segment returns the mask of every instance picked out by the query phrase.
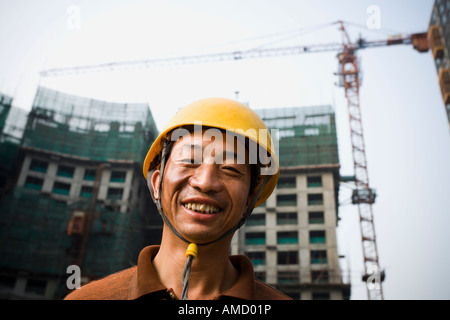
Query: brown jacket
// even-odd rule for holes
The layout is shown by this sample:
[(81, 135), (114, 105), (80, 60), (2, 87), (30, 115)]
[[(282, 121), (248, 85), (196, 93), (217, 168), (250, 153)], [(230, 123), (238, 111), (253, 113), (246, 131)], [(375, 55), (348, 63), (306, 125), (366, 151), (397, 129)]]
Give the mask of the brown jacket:
[[(153, 268), (151, 260), (156, 256), (160, 246), (148, 246), (142, 250), (139, 256), (137, 266), (129, 268), (83, 286), (79, 289), (72, 292), (65, 297), (65, 300), (117, 300), (136, 299), (173, 300), (177, 298), (171, 288), (167, 288), (162, 284)], [(275, 300), (291, 300), (289, 297), (259, 280), (255, 279), (251, 261), (246, 256), (230, 256), (230, 260), (233, 265), (240, 273), (238, 280), (232, 287), (218, 295), (215, 299)]]

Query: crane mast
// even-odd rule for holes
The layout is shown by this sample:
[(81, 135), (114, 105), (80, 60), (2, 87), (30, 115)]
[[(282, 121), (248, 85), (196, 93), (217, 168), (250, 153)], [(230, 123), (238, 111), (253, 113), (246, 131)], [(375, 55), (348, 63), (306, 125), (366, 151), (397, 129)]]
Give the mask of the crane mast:
[(356, 52), (360, 49), (379, 47), (401, 44), (411, 44), (418, 52), (427, 52), (429, 48), (427, 32), (418, 33), (375, 41), (366, 41), (361, 38), (352, 44), (342, 21), (338, 21), (332, 24), (339, 24), (342, 37), (342, 43), (321, 44), (306, 46), (296, 46), (273, 48), (261, 48), (244, 51), (238, 51), (208, 54), (179, 57), (116, 62), (102, 64), (44, 70), (39, 73), (43, 77), (73, 75), (81, 73), (112, 71), (134, 68), (145, 68), (156, 66), (178, 65), (199, 63), (229, 61), (238, 60), (282, 56), (331, 51), (338, 51), (340, 85), (344, 88), (347, 101), (355, 179), (355, 188), (352, 195), (352, 203), (358, 207), (364, 264), (364, 274), (362, 278), (366, 283), (368, 300), (383, 300), (382, 282), (384, 278), (384, 273), (380, 268), (376, 239), (372, 204), (375, 202), (376, 194), (374, 190), (370, 188), (368, 173), (359, 95), (360, 75)]
[(360, 82), (358, 61), (354, 47), (350, 40), (343, 23), (341, 23), (342, 39), (343, 37), (342, 51), (338, 55), (340, 70), (341, 84), (344, 88), (348, 106), (349, 123), (352, 148), (352, 153), (354, 166), (355, 186), (352, 197), (352, 203), (358, 205), (364, 264), (364, 271), (363, 280), (366, 282), (367, 292), (369, 300), (383, 300), (383, 294), (381, 280), (381, 273), (378, 254), (375, 231), (372, 204), (374, 203), (376, 194), (369, 186), (369, 180), (366, 155), (359, 95)]

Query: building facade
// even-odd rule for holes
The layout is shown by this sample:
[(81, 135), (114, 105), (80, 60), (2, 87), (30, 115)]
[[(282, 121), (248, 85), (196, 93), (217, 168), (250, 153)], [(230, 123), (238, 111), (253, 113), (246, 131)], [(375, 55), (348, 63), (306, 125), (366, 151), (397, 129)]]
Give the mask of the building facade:
[(68, 293), (68, 266), (75, 265), (80, 267), (82, 282), (96, 279), (136, 264), (139, 251), (146, 245), (159, 242), (162, 224), (148, 193), (146, 182), (142, 175), (142, 159), (158, 133), (147, 104), (121, 104), (95, 100), (67, 94), (40, 87), (36, 95), (14, 162), (17, 167), (14, 189), (0, 202), (0, 297), (6, 299), (60, 299)]
[[(7, 192), (13, 188), (15, 175), (15, 157), (17, 153), (21, 137), (23, 133), (25, 114), (23, 110), (16, 108), (12, 106), (13, 98), (9, 96), (0, 93), (0, 153), (1, 157), (0, 166), (0, 201)], [(21, 131), (18, 127), (22, 127)]]
[(271, 130), (274, 143), (278, 145), (281, 170), (278, 183), (273, 193), (263, 205), (254, 209), (246, 224), (233, 239), (233, 252), (247, 254), (254, 264), (256, 277), (279, 289), (295, 299), (308, 300), (331, 299), (350, 299), (350, 284), (344, 283), (339, 261), (336, 234), (338, 219), (339, 167), (334, 111), (328, 106), (304, 108), (288, 108), (256, 110)]

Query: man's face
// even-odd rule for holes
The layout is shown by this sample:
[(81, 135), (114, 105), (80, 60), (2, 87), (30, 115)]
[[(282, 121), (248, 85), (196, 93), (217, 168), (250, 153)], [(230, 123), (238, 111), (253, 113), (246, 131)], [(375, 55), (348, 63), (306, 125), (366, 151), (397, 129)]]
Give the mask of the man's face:
[[(208, 137), (207, 130), (199, 130), (185, 135), (175, 143), (166, 164), (163, 179), (161, 200), (163, 209), (171, 224), (186, 238), (190, 241), (198, 243), (203, 243), (215, 240), (238, 223), (245, 212), (249, 203), (249, 194), (251, 175), (250, 165), (245, 163), (239, 150), (243, 150), (239, 141), (227, 139), (224, 133), (222, 139), (216, 139)], [(155, 171), (156, 177), (153, 181), (159, 181), (159, 171)]]

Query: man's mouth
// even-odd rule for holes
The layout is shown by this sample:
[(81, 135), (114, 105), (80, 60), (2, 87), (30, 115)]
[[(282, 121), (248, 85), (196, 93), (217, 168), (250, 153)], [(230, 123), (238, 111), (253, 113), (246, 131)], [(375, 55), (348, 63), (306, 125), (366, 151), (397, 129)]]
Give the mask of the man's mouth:
[(181, 204), (186, 208), (193, 211), (204, 214), (213, 214), (219, 212), (221, 209), (213, 205), (202, 203), (189, 202)]

